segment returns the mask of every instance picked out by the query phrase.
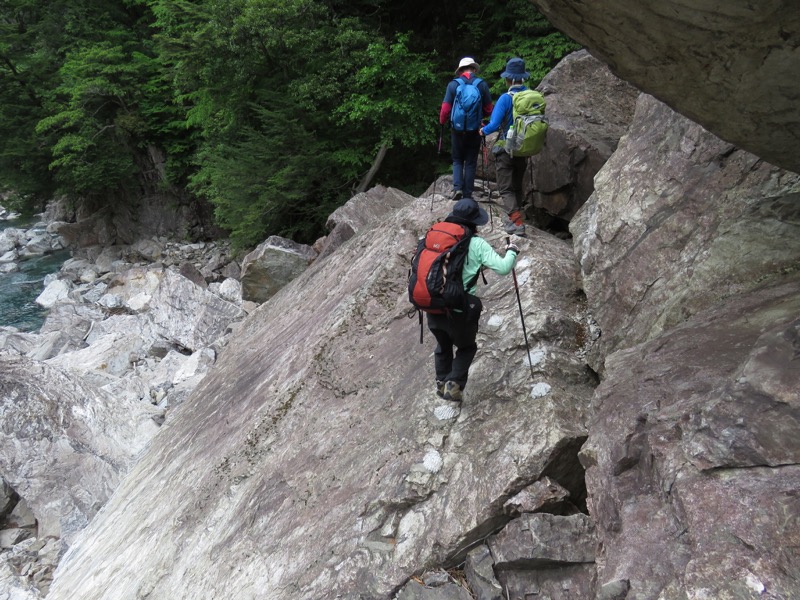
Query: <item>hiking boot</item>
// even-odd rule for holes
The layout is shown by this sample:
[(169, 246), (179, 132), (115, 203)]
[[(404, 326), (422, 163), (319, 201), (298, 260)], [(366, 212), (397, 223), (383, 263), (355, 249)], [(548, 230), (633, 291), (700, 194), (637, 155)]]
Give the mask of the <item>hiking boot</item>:
[(517, 224), (509, 220), (503, 222), (503, 227), (506, 233), (510, 235), (525, 236), (525, 224)]
[(525, 232), (525, 227), (522, 214), (520, 210), (513, 210), (508, 215), (507, 220), (504, 221), (503, 226), (507, 234), (524, 236)]
[(455, 190), (451, 198), (452, 201), (457, 201), (463, 198), (463, 192), (460, 190)]
[(438, 396), (442, 398), (444, 397), (445, 387), (445, 382), (440, 380), (436, 380), (436, 388), (437, 388), (436, 392)]
[(443, 399), (456, 402), (461, 402), (463, 398), (462, 390), (459, 384), (455, 382), (451, 381), (446, 381), (444, 387)]

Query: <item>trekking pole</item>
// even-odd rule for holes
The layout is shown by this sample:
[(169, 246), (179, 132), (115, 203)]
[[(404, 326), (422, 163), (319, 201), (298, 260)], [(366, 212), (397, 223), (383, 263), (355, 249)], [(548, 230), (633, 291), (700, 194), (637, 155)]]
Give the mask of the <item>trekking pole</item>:
[(489, 207), (488, 211), (490, 218), (490, 231), (494, 232), (494, 214), (491, 197), (491, 193), (489, 189), (487, 173), (488, 169), (488, 147), (486, 143), (486, 138), (482, 135), (481, 137), (482, 171), (483, 192), (486, 196)]
[(491, 201), (491, 195), (488, 186), (487, 169), (488, 171), (488, 150), (485, 136), (481, 136), (482, 154), (482, 173), (483, 191)]
[[(512, 268), (512, 273), (517, 300), (521, 321), (529, 365), (532, 379), (535, 383), (535, 377), (531, 357), (531, 353), (528, 341), (523, 312), (517, 278), (515, 268)], [(510, 244), (510, 237), (506, 237), (507, 245)]]
[[(438, 167), (438, 161), (441, 153), (443, 136), (444, 124), (440, 124), (440, 133), (438, 142), (436, 167)], [(438, 182), (438, 168), (435, 168), (434, 176), (435, 176), (434, 186), (433, 193), (431, 198), (431, 202), (430, 211), (433, 212), (433, 203), (436, 192), (436, 186)]]

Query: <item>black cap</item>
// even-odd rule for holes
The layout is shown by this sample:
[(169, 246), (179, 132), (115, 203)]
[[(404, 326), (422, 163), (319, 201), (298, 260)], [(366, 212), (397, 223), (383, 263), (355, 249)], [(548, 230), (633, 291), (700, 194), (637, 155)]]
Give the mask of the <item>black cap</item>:
[(472, 198), (465, 198), (458, 201), (453, 207), (450, 217), (471, 223), (477, 226), (483, 225), (487, 223), (489, 219), (488, 213)]

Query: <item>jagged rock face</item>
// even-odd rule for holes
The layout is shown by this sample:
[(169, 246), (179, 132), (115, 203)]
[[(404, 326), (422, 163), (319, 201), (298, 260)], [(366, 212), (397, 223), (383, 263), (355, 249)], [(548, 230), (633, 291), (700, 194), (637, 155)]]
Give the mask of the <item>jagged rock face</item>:
[(589, 358), (604, 378), (593, 401), (589, 438), (580, 455), (586, 467), (590, 514), (596, 518), (601, 551), (598, 557), (597, 590), (600, 598), (788, 598), (798, 595), (800, 564), (792, 549), (800, 537), (799, 512), (796, 491), (800, 482), (798, 428), (800, 424), (800, 372), (795, 365), (800, 344), (800, 279), (797, 269), (800, 252), (800, 178), (731, 146), (649, 96), (643, 94), (630, 130), (596, 178), (596, 191), (571, 223), (590, 311), (603, 331)]
[(537, 218), (541, 225), (546, 224), (546, 215), (569, 221), (594, 191), (593, 178), (615, 150), (619, 141), (632, 120), (639, 91), (634, 87), (613, 75), (606, 66), (584, 50), (566, 56), (536, 87), (544, 94), (547, 104), (546, 112), (549, 122), (546, 144), (540, 153), (530, 159), (529, 176), (524, 179), (526, 196), (538, 211)]
[(800, 592), (800, 557), (795, 550), (800, 544), (800, 442), (800, 370), (796, 365), (800, 342), (800, 276), (796, 273), (788, 279), (730, 299), (703, 312), (655, 340), (611, 355), (604, 380), (594, 398), (589, 440), (581, 453), (587, 472), (591, 513), (597, 520), (603, 555), (598, 558), (600, 587), (616, 585), (630, 590), (630, 598), (795, 598)]
[(800, 137), (800, 113), (796, 110), (800, 99), (800, 15), (795, 0), (776, 0), (756, 3), (737, 0), (722, 2), (715, 0), (644, 2), (637, 0), (619, 0), (613, 3), (587, 2), (580, 0), (531, 0), (554, 25), (587, 48), (621, 78), (663, 101), (681, 113), (704, 126), (722, 138), (783, 168), (800, 173), (800, 155), (797, 151), (797, 141)]
[(800, 176), (784, 171), (728, 144), (651, 97), (642, 94), (634, 121), (617, 151), (596, 176), (596, 191), (570, 224), (582, 270), (584, 288), (591, 301), (591, 310), (603, 333), (590, 358), (592, 366), (600, 373), (606, 354), (653, 338), (722, 298), (743, 292), (764, 281), (781, 277), (786, 270), (796, 269), (800, 250)]
[[(487, 272), (479, 352), (459, 415), (445, 416), (434, 386), (431, 335), (420, 345), (417, 319), (409, 319), (406, 286), (409, 261), (419, 235), (452, 204), (409, 199), (406, 207), (355, 237), (289, 284), (253, 314), (195, 393), (176, 409), (133, 472), (61, 562), (49, 599), (211, 598), (229, 596), (274, 598), (387, 598), (427, 566), (456, 566), (475, 544), (510, 521), (504, 502), (544, 475), (570, 489), (577, 504), (584, 502), (577, 452), (586, 435), (584, 409), (595, 386), (580, 357), (582, 312), (570, 246), (541, 232), (525, 242), (517, 274), (537, 384), (550, 383), (550, 393), (535, 398), (513, 281)], [(485, 235), (498, 248), (505, 236), (495, 224)]]
[[(615, 150), (633, 117), (639, 90), (612, 74), (608, 67), (585, 51), (578, 51), (565, 56), (536, 88), (543, 93), (547, 104), (546, 110), (549, 126), (545, 144), (541, 152), (528, 160), (529, 165), (522, 182), (527, 216), (531, 222), (542, 228), (562, 229), (594, 191), (593, 178)], [(478, 162), (476, 193), (478, 197), (486, 195), (495, 188), (495, 156), (490, 150)], [(449, 198), (452, 188), (452, 176), (445, 176), (428, 189), (427, 194), (441, 194)], [(486, 141), (488, 148), (493, 147), (500, 134), (491, 134)], [(489, 190), (483, 191), (484, 183)]]
[(84, 248), (96, 245), (107, 246), (114, 244), (132, 244), (146, 237), (162, 235), (168, 235), (196, 240), (218, 237), (222, 237), (226, 234), (212, 223), (210, 207), (198, 199), (188, 201), (178, 193), (158, 193), (151, 195), (127, 198), (123, 201), (105, 199), (103, 203), (84, 201), (74, 206), (64, 198), (50, 203), (46, 216), (47, 221), (52, 221), (52, 231), (62, 235), (72, 249)]
[(50, 537), (59, 538), (67, 543), (89, 522), (111, 494), (144, 445), (159, 427), (152, 421), (156, 409), (149, 405), (133, 403), (101, 392), (91, 386), (83, 385), (65, 371), (21, 357), (0, 356), (0, 412), (3, 416), (0, 431), (0, 466), (4, 478), (17, 494), (27, 501), (37, 520), (37, 535), (43, 539)]

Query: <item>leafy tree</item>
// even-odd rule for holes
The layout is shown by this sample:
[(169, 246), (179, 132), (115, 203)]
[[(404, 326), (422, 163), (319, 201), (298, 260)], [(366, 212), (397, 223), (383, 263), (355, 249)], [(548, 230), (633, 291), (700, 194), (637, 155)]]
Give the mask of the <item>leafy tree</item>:
[[(528, 0), (509, 0), (486, 17), (489, 22), (488, 29), (495, 32), (485, 52), (487, 58), (482, 64), (482, 70), (494, 94), (502, 94), (507, 90), (499, 75), (504, 71), (507, 60), (513, 57), (521, 57), (526, 61), (526, 68), (531, 74), (529, 85), (534, 88), (541, 80), (558, 62), (561, 58), (581, 47), (552, 27), (543, 16), (534, 9)], [(490, 74), (494, 74), (496, 79), (492, 79)]]
[[(7, 68), (1, 75), (16, 74), (27, 90), (26, 110), (20, 110), (18, 119), (6, 122), (10, 134), (3, 154), (6, 159), (0, 166), (4, 181), (16, 191), (34, 197), (51, 196), (56, 193), (79, 199), (101, 198), (112, 203), (149, 192), (159, 184), (159, 177), (153, 177), (153, 162), (149, 157), (155, 147), (163, 147), (170, 134), (185, 135), (175, 128), (176, 109), (171, 102), (172, 90), (154, 53), (149, 27), (152, 18), (144, 2), (137, 0), (81, 0), (66, 2), (44, 2), (37, 0), (8, 0), (6, 8), (13, 8), (18, 22), (25, 22), (15, 36), (4, 30), (2, 37), (4, 48), (17, 53), (20, 69)], [(15, 105), (5, 96), (0, 104), (4, 111)], [(36, 160), (26, 169), (30, 156)]]
[(14, 189), (30, 205), (59, 193), (78, 199), (128, 202), (159, 187), (179, 198), (190, 194), (212, 202), (218, 223), (229, 229), (236, 245), (248, 248), (272, 233), (310, 242), (320, 233), (328, 213), (372, 180), (403, 187), (426, 185), (444, 163), (436, 153), (437, 114), (442, 92), (460, 55), (474, 55), (482, 64), (483, 76), (502, 93), (498, 75), (511, 55), (523, 56), (537, 81), (574, 44), (553, 30), (526, 0), (458, 0), (393, 2), (381, 0), (0, 0), (0, 188)]
[(49, 151), (33, 133), (35, 125), (46, 113), (44, 106), (45, 96), (57, 72), (52, 60), (53, 51), (47, 42), (53, 39), (47, 34), (52, 28), (42, 3), (16, 0), (1, 0), (0, 5), (0, 189), (17, 193), (16, 209), (27, 211), (51, 197), (55, 187), (48, 173)]
[[(153, 9), (164, 32), (161, 38), (165, 53), (170, 54), (178, 85), (186, 86), (179, 99), (190, 104), (186, 122), (201, 132), (195, 172), (190, 176), (191, 188), (214, 203), (219, 222), (230, 229), (237, 245), (246, 246), (272, 232), (288, 233), (304, 241), (314, 241), (328, 214), (350, 194), (353, 184), (364, 175), (380, 146), (413, 146), (432, 133), (418, 118), (420, 99), (432, 78), (429, 62), (409, 50), (403, 35), (391, 41), (378, 39), (354, 17), (337, 15), (322, 3), (309, 0), (269, 1), (237, 0), (224, 4), (189, 5), (171, 0), (160, 0)], [(404, 65), (401, 73), (393, 65)]]

